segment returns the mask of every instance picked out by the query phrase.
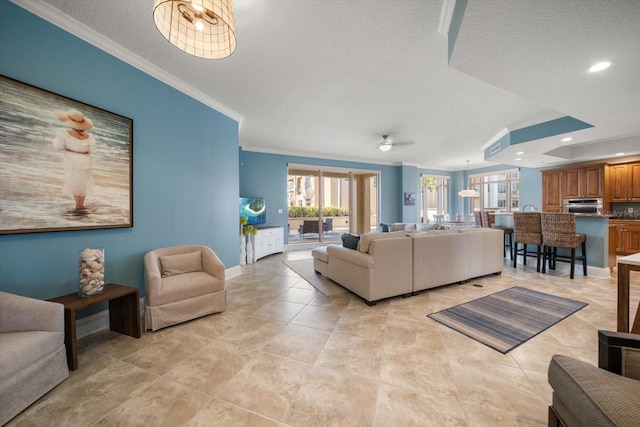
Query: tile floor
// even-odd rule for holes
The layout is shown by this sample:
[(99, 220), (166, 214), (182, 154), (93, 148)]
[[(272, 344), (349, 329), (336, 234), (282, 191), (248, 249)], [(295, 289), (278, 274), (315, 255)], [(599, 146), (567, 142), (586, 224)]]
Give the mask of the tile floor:
[[(513, 269), (506, 259), (504, 273), (428, 291), (410, 298), (392, 298), (370, 308), (351, 293), (331, 298), (321, 295), (281, 262), (285, 259), (309, 258), (308, 250), (267, 257), (255, 264), (242, 267), (243, 275), (228, 280), (228, 311), (152, 333), (147, 331), (140, 340), (105, 331), (80, 341), (79, 370), (8, 424), (12, 426), (330, 426), (545, 426), (551, 393), (545, 372), (552, 354), (570, 355), (593, 363), (597, 361), (597, 329), (616, 329), (616, 276), (606, 279), (576, 275), (573, 281), (565, 274), (540, 275), (531, 267)], [(590, 305), (505, 355), (430, 320), (425, 315), (516, 285), (585, 301)], [(632, 292), (636, 305), (640, 286), (635, 279)]]

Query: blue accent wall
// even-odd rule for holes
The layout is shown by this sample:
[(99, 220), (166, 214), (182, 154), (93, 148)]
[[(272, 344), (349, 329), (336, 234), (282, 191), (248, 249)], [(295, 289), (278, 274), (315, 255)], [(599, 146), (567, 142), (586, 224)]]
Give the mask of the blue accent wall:
[[(417, 167), (413, 166), (405, 165), (401, 166), (402, 174), (402, 191), (401, 195), (402, 199), (402, 218), (401, 222), (408, 223), (415, 223), (420, 222), (420, 206), (421, 202), (420, 191), (420, 179)], [(404, 193), (415, 193), (415, 205), (411, 206), (404, 206)]]
[(133, 196), (134, 228), (52, 232), (45, 233), (0, 235), (0, 290), (43, 299), (77, 291), (77, 250), (87, 247), (106, 248), (106, 281), (139, 287), (144, 295), (143, 256), (151, 248), (185, 244), (203, 244), (211, 246), (228, 268), (238, 264), (239, 243), (238, 238), (238, 123), (233, 120), (9, 2), (3, 1), (0, 5), (0, 74), (133, 119)]

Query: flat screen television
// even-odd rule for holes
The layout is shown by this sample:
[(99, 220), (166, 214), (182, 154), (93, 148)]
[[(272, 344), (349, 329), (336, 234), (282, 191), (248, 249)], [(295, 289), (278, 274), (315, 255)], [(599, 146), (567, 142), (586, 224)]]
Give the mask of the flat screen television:
[(247, 217), (247, 225), (258, 225), (266, 223), (266, 200), (263, 198), (258, 198), (240, 197), (239, 203), (240, 215)]

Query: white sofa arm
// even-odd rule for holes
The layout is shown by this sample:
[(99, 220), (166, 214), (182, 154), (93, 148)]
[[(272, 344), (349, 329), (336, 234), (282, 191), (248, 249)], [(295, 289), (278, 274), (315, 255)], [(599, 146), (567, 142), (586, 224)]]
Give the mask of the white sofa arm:
[(64, 306), (59, 303), (34, 299), (4, 292), (0, 292), (0, 332), (50, 331), (55, 332), (64, 332)]

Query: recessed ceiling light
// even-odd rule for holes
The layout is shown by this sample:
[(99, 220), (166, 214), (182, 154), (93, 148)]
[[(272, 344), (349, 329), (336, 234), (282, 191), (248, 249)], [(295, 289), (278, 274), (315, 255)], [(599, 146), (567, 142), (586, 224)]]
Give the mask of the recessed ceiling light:
[(523, 159), (521, 158), (516, 158), (515, 161), (520, 161)]
[(525, 153), (522, 151), (520, 151), (515, 154), (517, 155), (521, 155)]
[(626, 153), (622, 152), (618, 152), (620, 153), (616, 153), (615, 156), (622, 156)]
[(591, 66), (588, 71), (591, 73), (598, 72), (604, 70), (608, 68), (612, 65), (612, 61), (602, 61)]
[(566, 137), (562, 139), (562, 142), (568, 142), (573, 140), (574, 139), (570, 137)]

